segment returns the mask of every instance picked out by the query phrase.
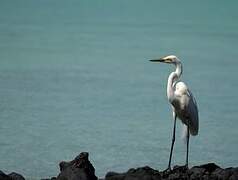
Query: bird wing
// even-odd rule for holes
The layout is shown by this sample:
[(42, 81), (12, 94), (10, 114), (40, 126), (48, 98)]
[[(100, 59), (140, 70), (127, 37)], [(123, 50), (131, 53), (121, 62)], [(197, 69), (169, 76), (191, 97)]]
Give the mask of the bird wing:
[(189, 98), (188, 103), (186, 107), (186, 111), (189, 117), (189, 126), (190, 134), (195, 135), (199, 134), (198, 133), (199, 127), (199, 122), (198, 109), (196, 100), (193, 95), (191, 91), (188, 88), (187, 91), (187, 95)]
[(191, 135), (197, 135), (198, 133), (199, 126), (198, 109), (196, 101), (192, 93), (188, 88), (184, 82), (177, 82), (175, 85), (175, 97), (173, 98), (172, 105), (173, 105), (177, 115), (181, 119), (183, 123), (189, 126), (189, 130)]

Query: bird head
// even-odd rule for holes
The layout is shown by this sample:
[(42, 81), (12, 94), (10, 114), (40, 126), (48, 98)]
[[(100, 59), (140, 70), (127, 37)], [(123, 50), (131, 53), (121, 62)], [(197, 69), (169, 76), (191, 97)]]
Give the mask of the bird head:
[(175, 64), (179, 62), (180, 62), (178, 58), (174, 55), (170, 55), (157, 59), (153, 59), (149, 61), (154, 62), (160, 62), (164, 63)]

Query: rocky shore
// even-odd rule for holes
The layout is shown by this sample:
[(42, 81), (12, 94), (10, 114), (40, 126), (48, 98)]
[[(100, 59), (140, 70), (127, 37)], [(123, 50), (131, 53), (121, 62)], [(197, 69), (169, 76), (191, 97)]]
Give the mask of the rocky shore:
[[(105, 177), (100, 180), (110, 180), (238, 180), (238, 167), (234, 168), (235, 167), (225, 168), (225, 169), (220, 167), (214, 163), (209, 163), (203, 165), (197, 166), (191, 167), (193, 168), (188, 169), (183, 166), (176, 166), (170, 171), (163, 171), (155, 170), (147, 166), (138, 168), (134, 168), (130, 169), (126, 172), (122, 173), (112, 172), (108, 172)], [(70, 162), (63, 161), (59, 163), (60, 172), (57, 177), (46, 178), (41, 180), (97, 180), (98, 178), (95, 174), (95, 169), (91, 163), (88, 158), (89, 154), (86, 152), (82, 152)], [(9, 174), (5, 174), (4, 172), (0, 171), (0, 180), (26, 180), (23, 176), (14, 172)]]

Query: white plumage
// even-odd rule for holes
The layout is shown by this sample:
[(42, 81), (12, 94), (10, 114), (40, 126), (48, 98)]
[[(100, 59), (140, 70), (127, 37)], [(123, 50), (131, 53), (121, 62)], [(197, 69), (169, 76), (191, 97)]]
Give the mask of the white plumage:
[(170, 74), (168, 78), (167, 89), (167, 94), (168, 100), (171, 104), (173, 111), (174, 124), (173, 135), (170, 154), (168, 169), (170, 170), (171, 168), (171, 161), (174, 143), (175, 139), (176, 119), (177, 117), (181, 120), (185, 127), (183, 132), (183, 136), (186, 138), (187, 146), (186, 162), (186, 166), (188, 166), (188, 158), (189, 140), (189, 136), (190, 134), (194, 136), (198, 134), (199, 126), (199, 121), (197, 104), (195, 99), (191, 92), (185, 83), (180, 81), (180, 78), (182, 74), (182, 64), (180, 60), (175, 56), (174, 55), (170, 55), (159, 59), (150, 60), (150, 61), (155, 62), (161, 62), (165, 63), (174, 64), (176, 68), (176, 70)]
[(170, 102), (174, 107), (175, 112), (180, 120), (181, 120), (183, 124), (187, 125), (189, 128), (189, 133), (192, 135), (197, 135), (198, 133), (199, 128), (198, 119), (198, 113), (197, 104), (195, 99), (190, 91), (185, 84), (186, 83), (180, 82), (179, 82), (175, 84), (175, 90), (174, 94), (175, 96), (174, 101)]

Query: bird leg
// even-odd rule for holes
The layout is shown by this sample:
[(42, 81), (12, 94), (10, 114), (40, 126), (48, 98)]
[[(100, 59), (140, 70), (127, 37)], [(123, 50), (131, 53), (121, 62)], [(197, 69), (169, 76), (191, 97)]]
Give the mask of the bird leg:
[(174, 123), (173, 132), (172, 141), (170, 153), (169, 162), (167, 170), (171, 170), (171, 162), (173, 150), (175, 139), (176, 124), (176, 119), (177, 115), (174, 113), (173, 112), (174, 119)]
[(190, 135), (189, 130), (189, 125), (187, 125), (187, 146), (186, 159), (186, 165), (185, 165), (188, 169), (188, 160), (189, 146), (189, 139)]

